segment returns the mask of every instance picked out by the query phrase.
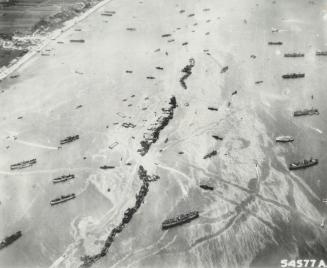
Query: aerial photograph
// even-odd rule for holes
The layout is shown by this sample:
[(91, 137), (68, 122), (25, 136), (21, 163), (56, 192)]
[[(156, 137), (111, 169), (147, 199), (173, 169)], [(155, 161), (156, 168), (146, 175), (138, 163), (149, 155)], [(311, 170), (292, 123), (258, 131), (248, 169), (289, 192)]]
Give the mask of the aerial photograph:
[(300, 267), (327, 268), (327, 104), (327, 0), (0, 0), (0, 268), (269, 268)]

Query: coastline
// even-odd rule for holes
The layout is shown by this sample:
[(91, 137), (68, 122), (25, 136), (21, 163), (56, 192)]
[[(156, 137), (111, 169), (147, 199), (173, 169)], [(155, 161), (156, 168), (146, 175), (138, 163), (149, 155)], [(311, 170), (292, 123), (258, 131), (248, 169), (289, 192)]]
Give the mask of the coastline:
[[(103, 0), (97, 4), (84, 12), (69, 20), (64, 22), (62, 27), (40, 35), (37, 35), (37, 39), (40, 39), (39, 44), (30, 46), (28, 49), (28, 52), (23, 55), (22, 57), (18, 57), (12, 60), (7, 66), (3, 66), (0, 70), (0, 82), (17, 70), (21, 67), (44, 48), (52, 41), (58, 38), (73, 27), (78, 23), (82, 21), (86, 18), (91, 14), (113, 0)], [(34, 39), (36, 36), (34, 33), (33, 35)]]
[[(0, 178), (0, 188), (4, 193), (1, 218), (7, 210), (17, 214), (20, 202), (16, 200), (27, 202), (27, 197), (22, 198), (20, 193), (37, 192), (29, 209), (23, 209), (25, 219), (20, 221), (8, 220), (16, 228), (28, 231), (22, 239), (7, 251), (12, 258), (2, 255), (4, 264), (26, 260), (26, 267), (34, 267), (42, 261), (52, 267), (79, 267), (83, 255), (98, 254), (128, 208), (132, 207), (141, 182), (136, 175), (139, 164), (152, 174), (158, 174), (161, 179), (152, 184), (141, 207), (111, 245), (110, 250), (94, 267), (169, 267), (218, 266), (224, 267), (249, 266), (262, 254), (276, 257), (270, 264), (278, 266), (281, 254), (289, 256), (301, 248), (292, 237), (309, 230), (312, 235), (306, 241), (326, 248), (326, 236), (320, 226), (323, 211), (317, 204), (318, 200), (307, 184), (309, 180), (315, 181), (312, 174), (318, 167), (300, 173), (290, 173), (286, 165), (289, 161), (315, 153), (322, 153), (315, 140), (310, 142), (311, 133), (306, 127), (306, 123), (317, 127), (321, 121), (297, 121), (291, 125), (288, 114), (292, 108), (286, 100), (292, 99), (293, 103), (305, 103), (295, 94), (281, 96), (286, 89), (302, 90), (298, 83), (280, 81), (280, 73), (287, 70), (289, 63), (277, 54), (294, 48), (287, 47), (288, 36), (281, 35), (286, 48), (266, 48), (267, 40), (259, 35), (274, 24), (260, 19), (265, 10), (274, 10), (269, 2), (257, 8), (256, 1), (241, 3), (234, 0), (219, 5), (209, 0), (194, 8), (189, 0), (177, 6), (174, 0), (162, 1), (163, 9), (158, 9), (157, 2), (137, 3), (122, 0), (113, 4), (118, 15), (111, 25), (103, 23), (103, 18), (95, 14), (80, 25), (84, 32), (68, 34), (60, 39), (67, 45), (49, 44), (56, 51), (53, 57), (37, 57), (21, 71), (22, 75), (8, 86), (9, 90), (0, 99), (0, 110), (3, 117), (0, 172), (4, 171), (19, 158), (37, 155), (39, 165), (28, 171)], [(160, 231), (161, 223), (166, 219), (194, 209), (201, 211), (197, 221), (167, 231)], [(178, 105), (171, 119), (164, 128), (153, 125), (162, 114), (161, 109), (172, 95), (176, 95)], [(52, 209), (48, 207), (49, 200), (63, 192), (77, 192), (78, 196), (75, 201)], [(151, 128), (160, 133), (144, 158), (137, 153), (144, 136)], [(59, 139), (73, 133), (82, 135), (80, 141), (60, 150), (45, 150), (46, 146), (55, 146)], [(51, 179), (72, 168), (77, 177), (74, 183), (52, 187)], [(276, 134), (292, 134), (303, 128), (304, 135), (296, 137), (294, 144), (281, 145), (274, 142)], [(186, 81), (187, 89), (180, 82), (189, 58), (194, 58), (196, 63)], [(83, 45), (68, 43), (72, 36), (87, 40)], [(159, 37), (170, 32), (176, 41), (167, 43)], [(201, 182), (215, 187), (212, 193), (199, 188)], [(270, 244), (277, 245), (282, 250), (267, 254)], [(156, 28), (144, 23), (145, 18), (158, 23)], [(257, 179), (257, 190), (249, 189), (249, 183)], [(219, 152), (209, 160), (203, 157), (214, 150)], [(172, 18), (168, 23), (156, 20), (159, 16)], [(276, 110), (271, 109), (281, 98), (286, 99)], [(289, 232), (290, 242), (283, 240), (285, 227)], [(8, 151), (7, 135), (15, 135)], [(114, 169), (104, 171), (98, 167), (112, 164)], [(11, 233), (11, 226), (5, 226), (0, 232)], [(293, 8), (281, 8), (291, 17)], [(264, 79), (263, 85), (255, 86), (254, 81)], [(226, 73), (221, 73), (221, 67), (229, 65)], [(126, 27), (135, 27), (136, 31), (126, 32)], [(285, 121), (279, 120), (276, 114), (283, 114)], [(219, 135), (223, 140), (215, 140), (212, 135)], [(133, 128), (123, 128), (124, 124), (132, 124)], [(187, 10), (187, 14), (180, 13), (180, 9)], [(45, 145), (42, 149), (32, 144)], [(248, 28), (258, 24), (261, 28)], [(246, 25), (242, 20), (243, 15), (247, 20)], [(268, 38), (278, 38), (271, 33)], [(112, 144), (118, 144), (113, 148), (107, 148)], [(37, 218), (42, 213), (42, 222)], [(218, 107), (214, 111), (207, 107)], [(249, 57), (255, 53), (256, 59)]]

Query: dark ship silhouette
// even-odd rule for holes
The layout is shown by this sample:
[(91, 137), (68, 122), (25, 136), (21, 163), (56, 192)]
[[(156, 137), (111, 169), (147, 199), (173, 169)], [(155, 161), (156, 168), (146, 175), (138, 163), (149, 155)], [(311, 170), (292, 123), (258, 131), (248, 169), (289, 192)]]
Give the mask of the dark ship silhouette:
[(32, 166), (32, 165), (36, 164), (36, 159), (32, 159), (30, 160), (24, 161), (14, 164), (13, 163), (10, 167), (11, 170), (20, 169)]
[(191, 212), (184, 214), (182, 214), (174, 218), (169, 219), (165, 220), (162, 224), (162, 228), (163, 230), (183, 224), (191, 221), (199, 217), (199, 212), (197, 211), (191, 211)]
[(201, 184), (200, 187), (201, 188), (205, 190), (212, 190), (210, 191), (214, 190), (214, 187), (203, 184)]
[(53, 181), (53, 183), (57, 183), (64, 182), (68, 180), (76, 178), (75, 177), (75, 175), (71, 174), (67, 175), (63, 175), (60, 177), (55, 178), (51, 181)]
[(270, 41), (269, 43), (268, 41), (268, 45), (282, 45), (283, 43), (279, 41), (278, 42), (274, 42)]
[(327, 51), (318, 51), (320, 52), (316, 52), (316, 56), (327, 56)]
[(304, 54), (302, 53), (286, 53), (285, 52), (284, 57), (304, 57)]
[(298, 116), (313, 115), (319, 115), (319, 113), (318, 109), (313, 109), (313, 108), (311, 109), (307, 109), (295, 111), (293, 114), (294, 116)]
[(303, 73), (292, 73), (283, 75), (282, 74), (282, 78), (286, 79), (290, 79), (303, 78), (305, 77), (305, 74)]
[(297, 161), (290, 164), (289, 167), (290, 170), (294, 170), (307, 168), (318, 164), (318, 159), (314, 159), (312, 158), (309, 160)]
[(73, 136), (69, 136), (64, 139), (60, 140), (60, 143), (61, 145), (72, 142), (78, 139), (79, 139), (79, 135), (75, 135)]
[(0, 250), (8, 246), (14, 242), (22, 236), (22, 235), (21, 231), (19, 231), (3, 239), (0, 243)]
[(276, 137), (276, 142), (284, 142), (282, 143), (288, 142), (292, 142), (294, 141), (294, 137), (290, 136), (280, 136)]
[(62, 197), (56, 198), (50, 201), (50, 204), (51, 206), (56, 205), (60, 203), (62, 203), (75, 198), (76, 196), (73, 192), (72, 194), (64, 195), (60, 196)]
[(115, 167), (116, 166), (112, 166), (104, 165), (105, 166), (100, 166), (100, 169), (114, 169)]

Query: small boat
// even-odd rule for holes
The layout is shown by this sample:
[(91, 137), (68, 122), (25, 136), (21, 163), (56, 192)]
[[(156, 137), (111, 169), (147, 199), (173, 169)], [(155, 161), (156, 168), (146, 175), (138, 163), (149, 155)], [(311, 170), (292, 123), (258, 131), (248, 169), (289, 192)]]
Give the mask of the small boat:
[(217, 135), (212, 135), (213, 138), (217, 140), (223, 140), (223, 138)]
[(274, 42), (270, 41), (269, 43), (268, 41), (268, 45), (282, 45), (283, 43), (279, 41), (278, 42)]
[(221, 73), (225, 73), (228, 69), (230, 67), (226, 66), (222, 68), (220, 72)]
[(286, 79), (290, 79), (303, 78), (305, 77), (305, 74), (303, 73), (292, 73), (283, 75), (282, 74), (282, 78)]
[(115, 148), (119, 143), (117, 142), (112, 143), (109, 147), (111, 149)]
[(112, 166), (104, 165), (105, 166), (100, 166), (100, 169), (105, 169), (103, 170), (108, 169), (114, 169), (115, 167), (116, 166)]
[(290, 170), (294, 170), (307, 168), (318, 164), (318, 159), (314, 159), (312, 158), (309, 160), (297, 161), (290, 164), (289, 167)]
[(210, 191), (214, 190), (214, 187), (203, 184), (201, 184), (200, 187), (201, 188), (205, 190), (212, 190)]
[(327, 51), (318, 51), (317, 53), (316, 51), (316, 56), (327, 56)]
[(276, 138), (276, 142), (292, 142), (294, 141), (294, 137), (290, 136), (279, 136), (277, 137)]
[(60, 177), (55, 178), (51, 181), (54, 183), (64, 182), (75, 178), (75, 175), (71, 174), (67, 175), (63, 175)]
[(8, 246), (14, 242), (22, 236), (22, 235), (21, 231), (19, 231), (3, 239), (0, 243), (0, 250)]
[(174, 218), (169, 219), (165, 220), (162, 224), (162, 228), (163, 230), (180, 225), (187, 223), (199, 217), (199, 212), (197, 211), (191, 211), (191, 212), (184, 214), (182, 214)]
[(73, 39), (69, 41), (72, 43), (85, 43), (85, 40), (83, 39)]
[(319, 115), (319, 113), (318, 109), (313, 109), (313, 108), (311, 109), (307, 109), (295, 111), (293, 114), (295, 117), (298, 116), (313, 115)]
[(302, 53), (286, 53), (285, 52), (284, 57), (304, 57), (304, 54)]
[(52, 206), (60, 203), (66, 202), (70, 200), (75, 198), (76, 196), (73, 192), (72, 194), (64, 195), (60, 196), (62, 197), (56, 198), (50, 201), (50, 205)]
[(72, 142), (78, 139), (79, 139), (79, 135), (75, 135), (73, 136), (69, 136), (64, 139), (60, 140), (60, 143), (61, 145)]

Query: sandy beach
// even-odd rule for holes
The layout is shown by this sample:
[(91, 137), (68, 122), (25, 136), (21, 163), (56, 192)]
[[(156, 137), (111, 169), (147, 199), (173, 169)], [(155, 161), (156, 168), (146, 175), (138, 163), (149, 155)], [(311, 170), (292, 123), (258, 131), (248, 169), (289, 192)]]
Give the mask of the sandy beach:
[[(83, 263), (81, 256), (99, 254), (112, 230), (120, 224), (126, 210), (132, 207), (142, 184), (137, 173), (141, 164), (150, 175), (158, 175), (160, 179), (149, 183), (149, 189), (141, 205), (131, 219), (115, 237), (106, 255), (97, 260), (91, 267), (280, 267), (280, 259), (326, 259), (327, 240), (326, 229), (319, 227), (326, 214), (325, 204), (320, 201), (325, 198), (327, 165), (324, 150), (327, 128), (324, 102), (327, 98), (324, 71), (327, 65), (327, 57), (315, 57), (315, 51), (326, 50), (327, 1), (300, 2), (295, 0), (275, 1), (198, 0), (117, 1), (108, 1), (51, 38), (37, 51), (0, 83), (0, 238), (21, 230), (24, 236), (0, 252), (0, 267), (80, 267)], [(164, 117), (173, 95), (176, 99), (177, 105), (170, 120), (144, 155), (140, 154), (141, 144)], [(192, 210), (199, 210), (200, 218), (176, 228), (161, 230), (162, 221)], [(312, 157), (319, 158), (319, 165), (302, 171), (290, 172), (287, 167), (290, 162)], [(304, 118), (292, 118), (293, 110), (316, 107), (321, 115)], [(49, 202), (61, 194), (76, 193), (75, 199), (57, 206), (50, 206)], [(9, 165), (34, 158), (38, 161), (30, 168), (12, 171)], [(52, 179), (65, 174), (74, 174), (76, 179), (60, 184), (53, 184)], [(305, 79), (283, 80), (281, 75), (300, 71), (306, 74)], [(296, 140), (290, 144), (275, 144), (277, 135), (292, 135)], [(305, 58), (285, 59), (284, 52), (305, 52)], [(60, 146), (60, 139), (77, 134), (81, 137), (76, 141)], [(206, 192), (199, 184), (211, 185), (215, 190)], [(267, 46), (269, 41), (282, 41), (282, 46)], [(185, 68), (191, 64), (191, 70), (181, 84)], [(115, 167), (111, 169), (100, 169), (105, 165)], [(204, 157), (215, 151), (216, 155)]]

